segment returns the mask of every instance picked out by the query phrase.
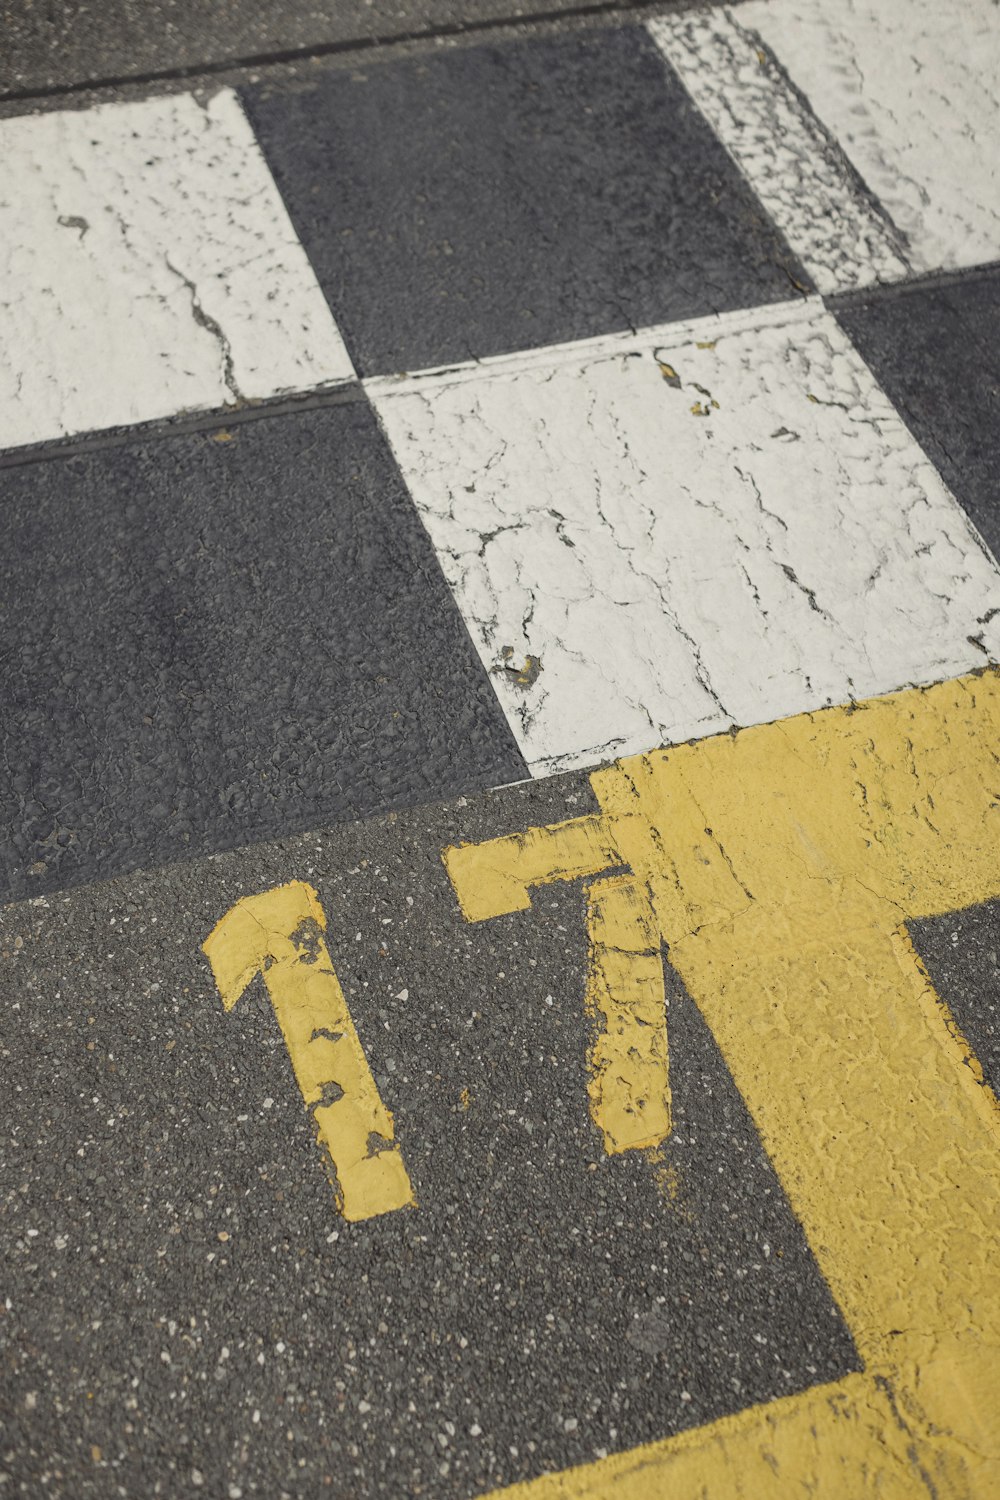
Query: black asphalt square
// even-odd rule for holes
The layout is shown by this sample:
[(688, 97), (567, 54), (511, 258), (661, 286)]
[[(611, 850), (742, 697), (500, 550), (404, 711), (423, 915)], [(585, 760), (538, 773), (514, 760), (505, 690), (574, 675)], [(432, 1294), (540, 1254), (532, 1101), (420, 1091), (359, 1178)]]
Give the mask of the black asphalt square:
[(808, 278), (642, 27), (628, 26), (452, 50), (330, 73), (297, 92), (251, 88), (243, 95), (259, 139), (358, 369), (364, 376), (439, 365), (795, 297)]
[(230, 429), (159, 438), (7, 469), (2, 476), (6, 544), (0, 562), (0, 699), (3, 705), (3, 785), (0, 794), (0, 896), (34, 894), (110, 874), (521, 778), (526, 769), (368, 403), (362, 398), (326, 408), (235, 424)]

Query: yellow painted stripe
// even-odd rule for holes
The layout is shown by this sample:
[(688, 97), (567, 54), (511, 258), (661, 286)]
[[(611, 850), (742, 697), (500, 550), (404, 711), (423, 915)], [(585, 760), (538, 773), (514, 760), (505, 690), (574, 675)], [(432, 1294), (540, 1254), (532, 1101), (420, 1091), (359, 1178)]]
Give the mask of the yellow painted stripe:
[(770, 1403), (659, 1443), (649, 1444), (593, 1463), (490, 1492), (498, 1500), (668, 1500), (820, 1500), (946, 1500), (963, 1492), (929, 1487), (912, 1455), (912, 1436), (894, 1408), (892, 1393), (885, 1383), (855, 1374), (838, 1382)]
[[(591, 778), (603, 812), (600, 840), (650, 893), (657, 931), (711, 1028), (858, 1346), (866, 1373), (672, 1440), (508, 1491), (519, 1500), (606, 1496), (926, 1496), (989, 1500), (1000, 1494), (1000, 1132), (997, 1109), (966, 1061), (967, 1050), (921, 969), (903, 926), (906, 919), (956, 909), (1000, 895), (1000, 677), (992, 672), (623, 761)], [(537, 879), (569, 878), (581, 870), (558, 865), (558, 828), (521, 835), (554, 858)], [(463, 910), (487, 913), (498, 892), (488, 877), (480, 891), (462, 892)], [(484, 846), (464, 870), (490, 872), (496, 844)]]
[(538, 828), (480, 845), (468, 843), (446, 848), (442, 856), (466, 918), (470, 922), (530, 908), (530, 886), (558, 880), (564, 880), (601, 872), (618, 862), (613, 847), (609, 844), (601, 818), (588, 816), (547, 828)]
[(588, 931), (590, 950), (586, 1005), (597, 1026), (588, 1057), (588, 1088), (591, 1117), (602, 1134), (607, 1154), (658, 1146), (669, 1133), (671, 1121), (665, 995), (661, 941), (646, 888), (630, 874), (596, 880), (588, 890)]
[(328, 1158), (341, 1211), (348, 1220), (367, 1219), (414, 1203), (414, 1195), (399, 1147), (394, 1142), (393, 1118), (380, 1097), (324, 940), (325, 916), (314, 889), (304, 882), (293, 882), (240, 901), (222, 918), (203, 945), (226, 1008), (230, 1010), (258, 971), (263, 974), (304, 1101), (312, 1115), (318, 1141)]

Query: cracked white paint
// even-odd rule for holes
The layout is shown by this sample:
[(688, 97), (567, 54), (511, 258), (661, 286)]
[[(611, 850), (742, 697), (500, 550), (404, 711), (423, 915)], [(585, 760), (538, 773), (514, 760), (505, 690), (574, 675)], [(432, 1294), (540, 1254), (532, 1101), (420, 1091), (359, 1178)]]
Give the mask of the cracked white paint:
[(203, 105), (189, 94), (0, 121), (4, 184), (0, 215), (0, 446), (9, 447), (353, 379), (350, 360), (243, 111), (231, 90), (221, 90)]
[(651, 23), (652, 34), (824, 293), (898, 278), (908, 273), (986, 263), (1000, 257), (1000, 14), (995, 0), (964, 0), (960, 6), (942, 6), (938, 0), (750, 0), (736, 9), (666, 16)]
[(444, 570), (533, 774), (590, 765), (616, 756), (956, 674), (1000, 653), (1000, 574), (964, 515), (833, 318), (814, 300), (491, 360), (463, 368), (366, 383)]

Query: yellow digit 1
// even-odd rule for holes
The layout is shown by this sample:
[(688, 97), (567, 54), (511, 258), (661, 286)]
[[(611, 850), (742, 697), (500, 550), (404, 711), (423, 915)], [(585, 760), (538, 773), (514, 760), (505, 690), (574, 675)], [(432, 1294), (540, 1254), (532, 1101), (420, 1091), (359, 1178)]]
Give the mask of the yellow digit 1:
[(226, 1009), (231, 1009), (257, 974), (263, 975), (306, 1107), (312, 1115), (318, 1143), (328, 1156), (340, 1210), (346, 1219), (354, 1221), (374, 1217), (416, 1202), (399, 1147), (394, 1143), (393, 1118), (379, 1094), (323, 937), (327, 922), (314, 888), (296, 880), (236, 903), (202, 944)]

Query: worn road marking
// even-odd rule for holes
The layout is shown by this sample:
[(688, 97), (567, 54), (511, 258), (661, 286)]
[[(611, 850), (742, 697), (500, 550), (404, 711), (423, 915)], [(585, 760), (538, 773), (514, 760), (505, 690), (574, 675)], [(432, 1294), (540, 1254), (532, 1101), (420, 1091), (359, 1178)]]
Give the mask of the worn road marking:
[(717, 135), (743, 172), (811, 275), (819, 291), (825, 294), (875, 282), (904, 278), (910, 270), (904, 239), (872, 200), (802, 98), (786, 81), (745, 21), (746, 5), (735, 14), (721, 7), (658, 17), (648, 24), (651, 34)]
[[(974, 531), (833, 317), (813, 301), (744, 312), (403, 379), (366, 385), (439, 556), (442, 566), (532, 774), (593, 765), (614, 757), (973, 670), (1000, 650), (1000, 575)], [(541, 663), (531, 681), (503, 669), (509, 655)]]
[(909, 273), (990, 262), (1000, 256), (1000, 187), (996, 124), (1000, 98), (1000, 34), (993, 0), (972, 0), (945, 10), (930, 0), (753, 0), (736, 8), (657, 18), (649, 28), (719, 137), (729, 149), (822, 292), (897, 279)]
[[(1000, 1294), (994, 1266), (1000, 1223), (1000, 1112), (967, 1062), (967, 1049), (922, 969), (903, 926), (906, 919), (946, 912), (1000, 895), (1000, 813), (995, 746), (1000, 738), (1000, 676), (995, 671), (628, 760), (590, 777), (603, 814), (589, 826), (592, 851), (608, 847), (649, 891), (657, 925), (677, 969), (715, 1036), (864, 1360), (865, 1372), (685, 1435), (504, 1491), (518, 1500), (625, 1495), (785, 1497), (794, 1488), (834, 1500), (850, 1495), (991, 1497), (1000, 1482)], [(445, 853), (465, 913), (501, 915), (510, 906), (511, 838)], [(559, 866), (560, 828), (530, 833), (534, 850), (550, 849), (544, 880), (578, 877), (580, 861)]]
[(235, 93), (223, 88), (203, 105), (187, 94), (0, 121), (0, 147), (6, 178), (0, 221), (3, 269), (10, 296), (0, 310), (0, 448), (14, 446), (351, 380), (353, 367)]
[(367, 1219), (414, 1203), (414, 1195), (399, 1147), (394, 1142), (392, 1115), (382, 1102), (322, 935), (327, 921), (314, 889), (304, 882), (295, 881), (239, 902), (222, 918), (203, 945), (226, 1008), (231, 1009), (258, 972), (264, 978), (306, 1106), (311, 1112), (319, 1144), (324, 1147), (332, 1164), (341, 1211), (348, 1220)]
[(631, 875), (617, 875), (595, 881), (589, 886), (587, 921), (590, 951), (586, 1006), (599, 1024), (588, 1055), (588, 1088), (591, 1117), (602, 1134), (607, 1154), (659, 1145), (669, 1133), (671, 1123), (667, 1041), (666, 1002), (660, 936), (646, 887)]

